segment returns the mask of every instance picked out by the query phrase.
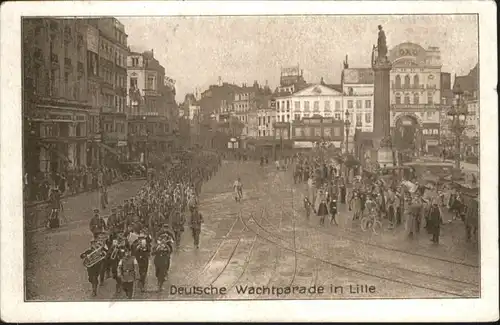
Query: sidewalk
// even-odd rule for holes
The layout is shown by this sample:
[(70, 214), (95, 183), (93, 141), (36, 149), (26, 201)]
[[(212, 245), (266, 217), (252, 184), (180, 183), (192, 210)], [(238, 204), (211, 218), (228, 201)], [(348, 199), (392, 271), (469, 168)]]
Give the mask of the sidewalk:
[[(62, 201), (63, 205), (62, 218), (62, 228), (66, 224), (90, 219), (93, 209), (98, 207), (98, 191), (86, 192), (64, 197)], [(135, 195), (139, 188), (144, 184), (144, 180), (131, 180), (117, 183), (109, 187), (108, 191), (109, 207), (105, 210), (101, 210), (101, 215), (106, 216), (109, 212), (111, 207), (123, 203), (123, 200)], [(49, 211), (47, 203), (42, 203), (24, 207), (24, 223), (25, 231), (35, 231), (39, 229), (44, 229)]]

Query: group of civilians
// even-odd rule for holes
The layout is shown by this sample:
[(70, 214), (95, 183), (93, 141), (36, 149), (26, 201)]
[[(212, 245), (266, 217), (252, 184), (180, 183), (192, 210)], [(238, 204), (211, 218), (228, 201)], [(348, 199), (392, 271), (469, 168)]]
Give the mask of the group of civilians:
[(97, 168), (93, 167), (78, 167), (71, 170), (61, 172), (45, 173), (41, 172), (33, 177), (27, 174), (24, 175), (23, 186), (25, 200), (29, 202), (36, 202), (48, 200), (51, 187), (58, 187), (61, 195), (70, 195), (90, 191), (97, 190), (98, 186), (98, 180), (102, 177), (104, 185), (109, 186), (113, 183), (121, 180), (121, 174), (116, 168), (102, 167)]

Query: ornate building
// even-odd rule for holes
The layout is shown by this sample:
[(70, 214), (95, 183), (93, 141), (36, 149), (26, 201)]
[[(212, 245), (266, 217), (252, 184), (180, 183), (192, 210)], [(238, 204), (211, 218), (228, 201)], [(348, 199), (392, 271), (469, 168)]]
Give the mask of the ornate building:
[(419, 152), (438, 150), (440, 134), (440, 113), (441, 93), (440, 84), (442, 62), (439, 47), (430, 47), (426, 49), (415, 43), (406, 42), (396, 46), (389, 51), (388, 58), (392, 65), (392, 69), (390, 73), (391, 89), (391, 109), (390, 122), (393, 138), (393, 145), (399, 150), (415, 150)]

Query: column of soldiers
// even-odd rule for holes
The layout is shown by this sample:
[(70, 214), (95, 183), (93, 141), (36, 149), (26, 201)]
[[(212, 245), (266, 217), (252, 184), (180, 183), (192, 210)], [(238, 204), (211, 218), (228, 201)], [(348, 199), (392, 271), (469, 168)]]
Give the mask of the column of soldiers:
[(96, 297), (98, 285), (102, 286), (106, 278), (113, 277), (116, 282), (116, 295), (124, 291), (130, 300), (133, 296), (136, 285), (144, 293), (150, 257), (153, 256), (157, 281), (158, 291), (161, 291), (170, 267), (170, 254), (175, 250), (179, 251), (187, 217), (188, 217), (195, 248), (199, 248), (201, 228), (204, 219), (198, 209), (198, 199), (203, 183), (209, 180), (218, 170), (221, 164), (221, 158), (211, 153), (199, 153), (195, 155), (181, 157), (181, 162), (170, 168), (162, 168), (160, 172), (155, 173), (136, 195), (111, 210), (111, 215), (105, 220), (96, 208), (89, 224), (89, 228), (93, 236), (90, 247), (81, 256), (87, 269), (89, 281), (92, 285), (92, 295)]

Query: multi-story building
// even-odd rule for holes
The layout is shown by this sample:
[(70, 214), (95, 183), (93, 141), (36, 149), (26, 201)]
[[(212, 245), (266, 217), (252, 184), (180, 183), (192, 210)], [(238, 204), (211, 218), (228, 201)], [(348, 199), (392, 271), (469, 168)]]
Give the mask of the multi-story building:
[(476, 64), (474, 68), (465, 76), (455, 76), (454, 80), (453, 89), (463, 91), (462, 99), (462, 103), (466, 108), (467, 113), (466, 120), (466, 128), (463, 135), (464, 138), (462, 150), (466, 153), (479, 153), (480, 114), (479, 99), (479, 73), (478, 64)]
[(390, 73), (391, 87), (391, 112), (390, 121), (393, 137), (393, 144), (399, 150), (413, 149), (418, 152), (438, 150), (438, 144), (440, 128), (440, 109), (441, 97), (440, 82), (442, 65), (439, 47), (430, 47), (426, 49), (417, 44), (406, 42), (396, 46), (389, 51), (388, 57), (392, 64), (392, 69)]
[(335, 103), (335, 119), (341, 119), (345, 121), (346, 117), (345, 112), (349, 112), (349, 118), (350, 124), (349, 131), (349, 137), (353, 137), (357, 128), (362, 132), (373, 132), (373, 115), (374, 75), (372, 68), (349, 68), (347, 62), (345, 62), (341, 78), (342, 91), (343, 95), (342, 102), (340, 108), (338, 102)]
[(24, 18), (22, 22), (23, 82), (23, 111), (25, 136), (24, 141), (24, 166), (30, 183), (40, 173), (49, 174), (87, 165), (87, 142), (90, 106), (87, 90), (88, 85), (87, 66), (87, 45), (86, 41), (87, 23), (80, 19), (30, 18)]
[[(126, 87), (127, 71), (126, 62), (128, 50), (127, 45), (127, 35), (123, 24), (116, 19), (111, 17), (88, 19), (87, 41), (91, 44), (89, 54), (90, 63), (89, 68), (93, 71), (90, 78), (92, 102), (93, 105), (97, 104), (100, 115), (100, 127), (97, 134), (93, 133), (94, 139), (97, 139), (100, 150), (101, 161), (109, 165), (120, 160), (126, 159), (127, 151), (127, 126), (125, 113), (127, 92)], [(97, 76), (93, 73), (97, 71)]]
[(249, 87), (244, 83), (240, 89), (236, 90), (234, 94), (234, 98), (230, 110), (234, 117), (235, 117), (246, 126), (243, 129), (243, 136), (253, 136), (253, 130), (253, 125), (250, 120), (249, 116), (254, 114), (257, 110), (257, 97), (259, 89), (258, 84), (253, 86), (254, 87)]
[(134, 158), (147, 156), (147, 152), (159, 150), (165, 151), (173, 146), (172, 127), (172, 122), (169, 121), (177, 107), (175, 103), (175, 89), (173, 80), (165, 76), (165, 69), (154, 56), (154, 50), (141, 52), (128, 52), (127, 65), (127, 71), (128, 75), (127, 84), (128, 91), (127, 106), (130, 149), (133, 153)]
[(319, 143), (331, 147), (341, 149), (343, 142), (344, 125), (343, 121), (335, 119), (331, 117), (324, 117), (317, 115), (318, 116), (307, 117), (300, 120), (294, 120), (292, 123), (292, 129), (293, 147), (297, 149), (310, 149), (314, 147)]
[(210, 85), (208, 89), (203, 92), (199, 101), (201, 114), (205, 119), (209, 119), (213, 116), (218, 121), (228, 121), (231, 112), (234, 108), (233, 104), (235, 93), (240, 91), (240, 87), (236, 85), (223, 82), (219, 77), (219, 81), (217, 85)]
[(257, 116), (258, 120), (258, 133), (257, 135), (259, 138), (272, 137), (274, 133), (273, 125), (276, 119), (275, 102), (271, 99), (271, 95), (263, 96), (258, 102)]

